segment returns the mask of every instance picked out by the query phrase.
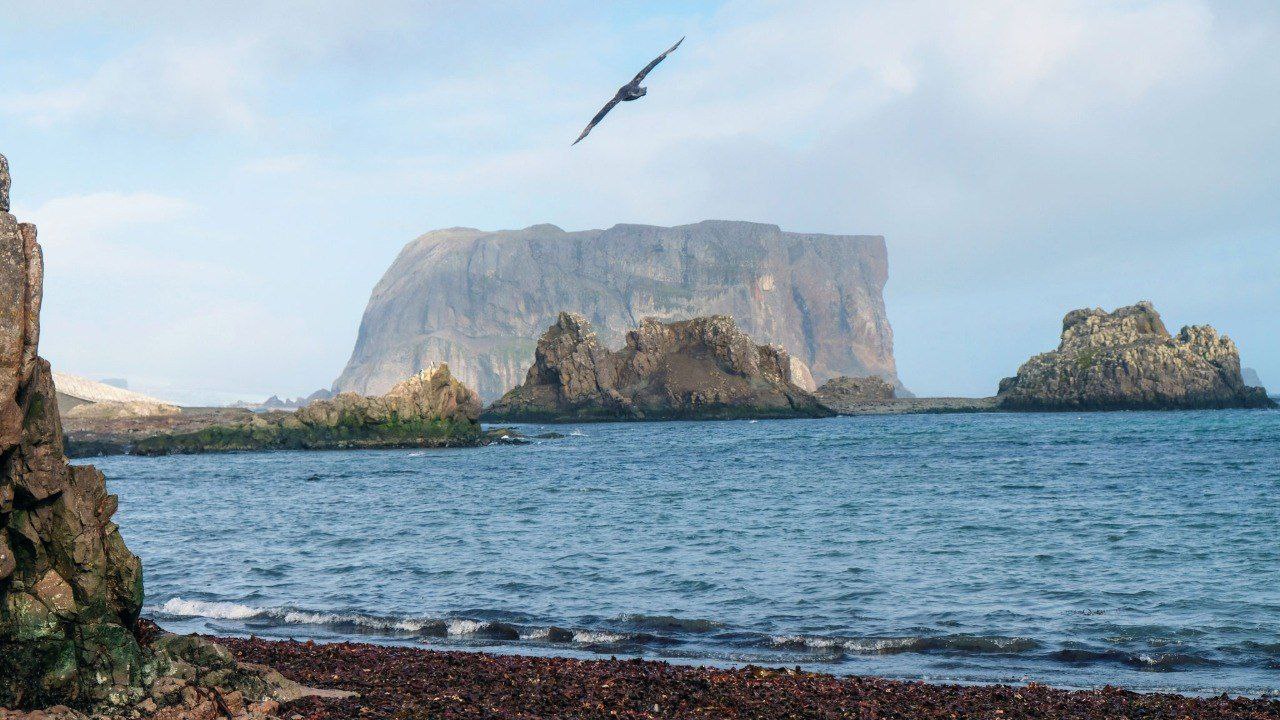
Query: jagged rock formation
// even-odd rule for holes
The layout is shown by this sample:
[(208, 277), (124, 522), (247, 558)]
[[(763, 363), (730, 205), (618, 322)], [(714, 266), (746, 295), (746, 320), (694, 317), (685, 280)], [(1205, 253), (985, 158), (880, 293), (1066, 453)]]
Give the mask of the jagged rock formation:
[(1017, 410), (1110, 410), (1275, 407), (1261, 389), (1247, 387), (1242, 379), (1238, 350), (1233, 342), (1209, 326), (1185, 326), (1175, 338), (1170, 334), (1150, 302), (1143, 302), (1108, 313), (1100, 309), (1078, 309), (1065, 315), (1059, 349), (1030, 358), (1015, 375), (1000, 382), (998, 398), (1002, 408)]
[(783, 232), (778, 226), (744, 222), (708, 221), (676, 228), (619, 224), (607, 230), (566, 232), (551, 224), (495, 233), (460, 227), (428, 233), (407, 245), (371, 293), (352, 356), (333, 388), (365, 394), (384, 393), (395, 381), (435, 362), (447, 362), (459, 378), (489, 402), (517, 385), (532, 362), (538, 338), (563, 309), (587, 316), (607, 346), (616, 347), (643, 316), (667, 320), (727, 314), (757, 341), (779, 344), (807, 365), (818, 382), (839, 375), (879, 375), (896, 383), (893, 341), (882, 292), (887, 279), (887, 250), (879, 236), (840, 236)]
[[(104, 476), (90, 466), (70, 467), (66, 460), (50, 364), (37, 356), (43, 273), (42, 257), (34, 225), (20, 224), (10, 213), (0, 210), (0, 706), (32, 706), (61, 703), (83, 706), (126, 700), (142, 681), (143, 657), (133, 631), (143, 600), (141, 564), (128, 550), (111, 518), (117, 507), (117, 498), (106, 492)], [(9, 182), (7, 163), (0, 158), (0, 205), (7, 211)]]
[(256, 412), (272, 410), (294, 410), (305, 407), (315, 401), (334, 398), (334, 393), (327, 389), (321, 388), (308, 395), (290, 399), (282, 399), (277, 395), (270, 396), (267, 400), (260, 402), (239, 401), (232, 403), (230, 407), (248, 409)]
[[(91, 466), (70, 466), (66, 460), (53, 376), (49, 363), (38, 356), (43, 276), (42, 254), (33, 224), (21, 224), (7, 211), (10, 184), (6, 159), (0, 154), (0, 300), (0, 717), (86, 719), (85, 710), (98, 718), (151, 718), (155, 720), (271, 720), (278, 703), (311, 694), (329, 694), (292, 683), (268, 668), (240, 663), (225, 649), (201, 638), (171, 636), (137, 619), (144, 601), (140, 560), (129, 551), (112, 519), (119, 499), (106, 492), (104, 476)], [(33, 709), (30, 713), (11, 712), (5, 708)]]
[(294, 412), (272, 411), (250, 416), (235, 424), (212, 426), (181, 434), (158, 434), (139, 439), (131, 448), (131, 453), (143, 455), (258, 450), (416, 447), (445, 447), (475, 445), (483, 442), (478, 420), (480, 405), (477, 395), (453, 377), (446, 364), (424, 370), (398, 384), (382, 397), (372, 398), (344, 392), (331, 399), (315, 401)]
[(507, 393), (484, 413), (487, 419), (514, 421), (554, 421), (820, 417), (832, 414), (813, 395), (793, 384), (789, 354), (778, 346), (758, 345), (728, 317), (717, 316), (665, 323), (649, 317), (627, 335), (625, 347), (613, 353), (603, 345), (583, 316), (565, 311), (541, 337), (524, 384)]

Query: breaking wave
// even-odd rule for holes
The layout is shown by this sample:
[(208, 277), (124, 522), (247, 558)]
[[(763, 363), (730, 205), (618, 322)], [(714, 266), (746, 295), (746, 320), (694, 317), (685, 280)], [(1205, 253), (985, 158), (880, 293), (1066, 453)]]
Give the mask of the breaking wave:
[(1040, 643), (1032, 639), (1023, 637), (983, 636), (960, 635), (928, 637), (836, 637), (784, 635), (771, 637), (770, 642), (774, 647), (790, 649), (836, 650), (858, 654), (892, 654), (912, 652), (956, 652), (976, 654), (1016, 654), (1030, 651), (1039, 647)]

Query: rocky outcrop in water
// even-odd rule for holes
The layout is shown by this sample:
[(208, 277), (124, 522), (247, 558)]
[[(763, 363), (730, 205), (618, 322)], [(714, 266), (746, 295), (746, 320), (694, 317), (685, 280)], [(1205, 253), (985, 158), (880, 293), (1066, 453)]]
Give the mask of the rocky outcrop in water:
[(1238, 350), (1233, 342), (1209, 326), (1184, 326), (1177, 336), (1171, 335), (1151, 303), (1143, 302), (1108, 313), (1100, 309), (1079, 309), (1065, 315), (1059, 349), (1030, 358), (1015, 375), (1000, 382), (998, 398), (1002, 408), (1017, 410), (1116, 410), (1275, 407), (1262, 389), (1247, 387), (1242, 378)]
[(824, 405), (838, 411), (843, 406), (853, 406), (872, 401), (889, 400), (895, 398), (895, 387), (880, 377), (852, 377), (842, 376), (828, 381), (818, 388), (815, 394)]
[(487, 419), (514, 421), (559, 421), (818, 417), (832, 415), (814, 396), (793, 383), (790, 356), (777, 346), (758, 345), (728, 317), (716, 316), (666, 323), (648, 317), (627, 335), (625, 346), (615, 353), (605, 347), (582, 315), (563, 312), (538, 341), (534, 362), (521, 386), (510, 391), (484, 413)]
[(477, 395), (453, 377), (447, 365), (440, 365), (423, 371), (395, 386), (384, 396), (372, 398), (344, 392), (331, 399), (315, 401), (294, 412), (273, 411), (244, 417), (244, 421), (228, 425), (216, 425), (181, 434), (158, 434), (138, 439), (129, 450), (132, 454), (153, 455), (228, 451), (466, 446), (480, 444), (483, 440), (478, 420), (480, 405)]
[(643, 316), (668, 320), (726, 314), (757, 341), (778, 344), (805, 363), (819, 382), (838, 375), (878, 375), (897, 382), (892, 333), (882, 297), (887, 277), (887, 247), (879, 236), (841, 236), (784, 232), (774, 225), (743, 222), (710, 221), (675, 227), (617, 225), (607, 230), (566, 232), (550, 224), (495, 233), (459, 227), (427, 233), (405, 247), (372, 292), (351, 358), (333, 387), (368, 395), (386, 392), (396, 381), (436, 362), (447, 362), (462, 381), (490, 402), (518, 384), (533, 361), (538, 338), (563, 309), (587, 316), (607, 347), (618, 347)]
[[(43, 274), (42, 256), (33, 224), (19, 224), (13, 215), (0, 210), (0, 708), (65, 703), (83, 707), (128, 699), (141, 683), (144, 658), (133, 631), (144, 598), (140, 560), (128, 551), (112, 519), (118, 500), (106, 491), (104, 476), (90, 466), (69, 467), (63, 452), (63, 440), (50, 365), (37, 355)], [(9, 183), (7, 164), (0, 157), (0, 205), (7, 210)]]

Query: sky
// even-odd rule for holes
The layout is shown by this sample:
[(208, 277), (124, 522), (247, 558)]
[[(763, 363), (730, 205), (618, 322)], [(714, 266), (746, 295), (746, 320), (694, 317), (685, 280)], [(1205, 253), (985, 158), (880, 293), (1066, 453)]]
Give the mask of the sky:
[[(1269, 0), (774, 2), (523, 3), (295, 2), (0, 2), (0, 149), (12, 162), (14, 213), (38, 224), (47, 264), (42, 352), (63, 372), (129, 379), (131, 387), (186, 404), (301, 395), (331, 384), (349, 357), (369, 292), (403, 245), (430, 229), (462, 225), (497, 230), (548, 222), (570, 229), (734, 219), (776, 223), (789, 231), (885, 235), (891, 263), (886, 298), (901, 379), (920, 395), (987, 395), (1028, 356), (1056, 346), (1062, 316), (1071, 308), (1154, 301), (1170, 327), (1210, 323), (1239, 343), (1245, 364), (1280, 387), (1280, 3)], [(616, 88), (682, 35), (686, 43), (647, 78), (648, 97), (619, 107), (578, 147), (568, 145)]]

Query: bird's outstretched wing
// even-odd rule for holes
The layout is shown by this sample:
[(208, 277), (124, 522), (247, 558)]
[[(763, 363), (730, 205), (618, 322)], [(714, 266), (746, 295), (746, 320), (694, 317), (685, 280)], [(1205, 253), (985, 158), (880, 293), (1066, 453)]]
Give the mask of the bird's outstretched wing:
[(632, 84), (637, 84), (643, 80), (647, 75), (651, 71), (670, 54), (678, 48), (685, 38), (683, 36), (679, 41), (652, 61), (643, 69), (638, 73), (632, 81)]
[(575, 145), (587, 136), (592, 129), (620, 102), (621, 94), (619, 93), (612, 98), (593, 118), (572, 145)]

